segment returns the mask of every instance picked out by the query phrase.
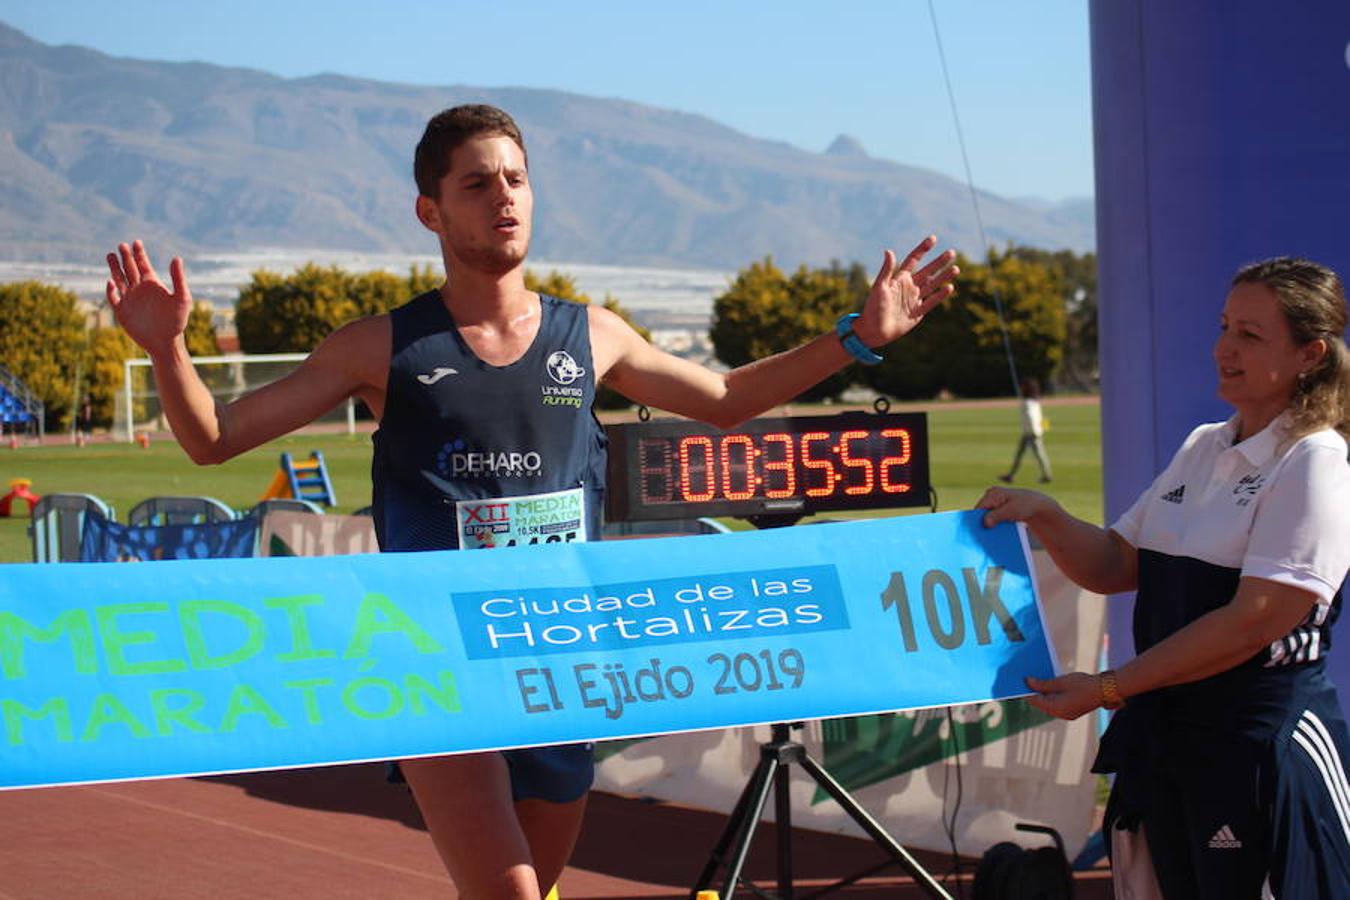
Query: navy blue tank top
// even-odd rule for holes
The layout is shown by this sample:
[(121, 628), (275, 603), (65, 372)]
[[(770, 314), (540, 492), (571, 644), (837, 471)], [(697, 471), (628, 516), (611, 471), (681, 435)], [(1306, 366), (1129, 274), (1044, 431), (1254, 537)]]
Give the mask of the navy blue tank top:
[(541, 295), (541, 317), (537, 336), (522, 358), (506, 366), (492, 366), (479, 359), (461, 336), (438, 291), (430, 291), (391, 311), (392, 345), (383, 419), (373, 438), (373, 511), (377, 538), (382, 551), (442, 550), (483, 546), (598, 539), (604, 495), (606, 438), (593, 412), (595, 382), (586, 306)]

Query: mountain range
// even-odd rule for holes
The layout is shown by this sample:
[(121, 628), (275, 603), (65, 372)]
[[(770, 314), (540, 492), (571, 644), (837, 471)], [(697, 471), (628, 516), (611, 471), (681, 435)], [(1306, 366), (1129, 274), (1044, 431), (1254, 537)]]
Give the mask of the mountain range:
[[(413, 217), (412, 151), (429, 116), (464, 101), (491, 103), (510, 111), (525, 132), (536, 198), (533, 258), (610, 264), (735, 269), (769, 254), (786, 266), (858, 259), (873, 265), (886, 245), (900, 249), (930, 230), (969, 255), (982, 256), (967, 185), (931, 171), (871, 157), (856, 139), (842, 135), (822, 154), (747, 135), (702, 116), (625, 101), (537, 89), (406, 85), (329, 75), (292, 79), (240, 68), (116, 58), (82, 47), (45, 45), (0, 22), (0, 259), (67, 262), (96, 260), (115, 243), (139, 235), (161, 251), (185, 254), (273, 247), (435, 253), (435, 244)], [(1048, 204), (979, 193), (988, 241), (1087, 251), (1094, 243), (1091, 200)]]

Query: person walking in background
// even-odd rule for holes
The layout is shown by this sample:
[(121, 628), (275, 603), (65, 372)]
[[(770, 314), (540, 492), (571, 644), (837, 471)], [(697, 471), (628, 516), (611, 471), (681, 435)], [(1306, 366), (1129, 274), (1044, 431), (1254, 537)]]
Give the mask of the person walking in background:
[(75, 426), (75, 437), (77, 445), (83, 446), (92, 435), (93, 408), (91, 395), (85, 393), (82, 398), (77, 412)]
[(1021, 396), (1020, 408), (1021, 412), (1022, 433), (1011, 468), (1008, 472), (999, 476), (999, 480), (1008, 483), (1012, 482), (1023, 458), (1025, 451), (1029, 448), (1033, 451), (1041, 472), (1040, 483), (1049, 483), (1052, 479), (1050, 466), (1043, 442), (1044, 422), (1040, 400), (1040, 388), (1037, 379), (1027, 377), (1020, 382)]

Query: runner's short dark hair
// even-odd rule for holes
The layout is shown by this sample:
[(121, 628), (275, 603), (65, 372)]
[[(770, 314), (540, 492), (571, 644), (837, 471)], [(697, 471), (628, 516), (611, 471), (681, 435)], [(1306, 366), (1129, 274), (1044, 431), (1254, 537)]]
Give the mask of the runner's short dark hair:
[(443, 110), (430, 120), (416, 148), (414, 162), (414, 177), (420, 194), (434, 199), (438, 197), (439, 184), (449, 170), (451, 156), (454, 150), (470, 139), (483, 136), (504, 136), (513, 140), (525, 155), (528, 167), (528, 157), (520, 129), (509, 114), (494, 106), (483, 104), (466, 104)]

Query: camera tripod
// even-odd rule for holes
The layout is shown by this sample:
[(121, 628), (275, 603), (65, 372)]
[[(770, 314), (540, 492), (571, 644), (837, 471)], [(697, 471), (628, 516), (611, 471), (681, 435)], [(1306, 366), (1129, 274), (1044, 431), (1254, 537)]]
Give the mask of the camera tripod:
[(720, 894), (726, 900), (730, 900), (735, 893), (748, 852), (768, 798), (770, 788), (774, 788), (777, 835), (777, 893), (769, 896), (747, 880), (746, 886), (758, 896), (794, 900), (791, 851), (791, 804), (789, 792), (790, 764), (798, 763), (892, 859), (874, 868), (796, 898), (802, 900), (834, 891), (886, 866), (898, 864), (933, 898), (952, 900), (951, 895), (893, 838), (880, 825), (826, 770), (809, 755), (801, 743), (792, 739), (791, 730), (802, 728), (801, 723), (772, 724), (772, 740), (761, 745), (760, 760), (740, 796), (690, 895), (690, 900), (695, 900), (698, 892), (710, 886), (719, 868), (727, 867)]

